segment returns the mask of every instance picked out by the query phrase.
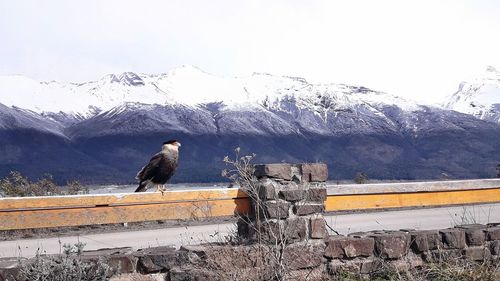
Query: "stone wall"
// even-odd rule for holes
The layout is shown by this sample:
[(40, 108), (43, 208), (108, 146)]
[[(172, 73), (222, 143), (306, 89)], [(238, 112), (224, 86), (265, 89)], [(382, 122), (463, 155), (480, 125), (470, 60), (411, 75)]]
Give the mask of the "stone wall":
[[(179, 249), (168, 247), (149, 248), (136, 251), (126, 248), (84, 252), (82, 258), (91, 262), (101, 256), (112, 266), (115, 280), (267, 280), (281, 278), (288, 280), (322, 280), (335, 279), (341, 273), (346, 271), (369, 276), (380, 269), (389, 267), (394, 270), (406, 270), (420, 267), (426, 263), (453, 260), (489, 261), (498, 263), (500, 254), (500, 224), (472, 224), (437, 230), (421, 230), (403, 229), (396, 231), (379, 230), (341, 235), (328, 235), (326, 223), (323, 216), (326, 194), (327, 167), (323, 164), (271, 164), (256, 166), (255, 175), (256, 181), (252, 183), (252, 213), (239, 219), (237, 236), (231, 242), (184, 246)], [(15, 259), (0, 259), (0, 281), (14, 279), (19, 262)], [(140, 276), (150, 279), (136, 279)]]
[(325, 181), (329, 178), (326, 164), (267, 164), (255, 166), (255, 174), (257, 181), (247, 188), (247, 192), (250, 196), (252, 204), (251, 212), (248, 216), (240, 218), (238, 222), (238, 236), (248, 242), (262, 242), (275, 245), (280, 244), (285, 245), (312, 240), (323, 239), (327, 236), (326, 224), (322, 214), (325, 209), (324, 204), (327, 194)]

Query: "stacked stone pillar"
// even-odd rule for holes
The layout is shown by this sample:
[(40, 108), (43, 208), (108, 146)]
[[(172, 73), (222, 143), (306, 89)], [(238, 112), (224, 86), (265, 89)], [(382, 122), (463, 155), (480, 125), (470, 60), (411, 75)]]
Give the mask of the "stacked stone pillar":
[(248, 190), (251, 200), (251, 211), (248, 217), (240, 219), (238, 223), (238, 234), (251, 242), (262, 242), (270, 244), (289, 244), (306, 241), (325, 239), (328, 234), (323, 214), (325, 208), (324, 204), (327, 194), (325, 182), (328, 178), (328, 170), (325, 164), (316, 163), (294, 164), (281, 163), (277, 164), (270, 164), (256, 165), (254, 174), (257, 180), (256, 184)]

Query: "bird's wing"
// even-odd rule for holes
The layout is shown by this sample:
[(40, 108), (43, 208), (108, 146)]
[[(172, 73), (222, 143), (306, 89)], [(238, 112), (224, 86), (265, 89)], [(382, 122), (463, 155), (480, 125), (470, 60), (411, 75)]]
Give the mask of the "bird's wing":
[(150, 160), (148, 164), (141, 169), (138, 173), (136, 177), (136, 179), (143, 181), (143, 180), (147, 180), (153, 177), (156, 172), (163, 157), (162, 153), (156, 153)]

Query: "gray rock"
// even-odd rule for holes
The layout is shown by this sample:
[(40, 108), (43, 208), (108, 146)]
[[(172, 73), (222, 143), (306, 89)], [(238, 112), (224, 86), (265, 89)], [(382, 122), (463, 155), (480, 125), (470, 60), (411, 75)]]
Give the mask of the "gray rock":
[(383, 264), (382, 265), (382, 260), (381, 260), (377, 258), (369, 258), (364, 260), (363, 260), (361, 264), (360, 271), (361, 274), (370, 274), (375, 272), (381, 268)]
[(457, 228), (464, 229), (466, 238), (466, 242), (468, 246), (480, 246), (484, 244), (485, 240), (485, 234), (484, 229), (486, 229), (486, 226), (481, 224), (466, 224), (468, 225), (463, 225), (455, 226), (455, 228)]
[(323, 239), (327, 237), (328, 236), (328, 232), (326, 228), (326, 223), (325, 219), (321, 216), (310, 217), (310, 223), (309, 221), (310, 229), (310, 237), (314, 239)]
[(326, 164), (318, 163), (304, 163), (306, 164), (301, 164), (302, 180), (308, 182), (324, 182), (328, 180), (328, 169)]
[(491, 258), (491, 254), (489, 249), (488, 248), (483, 246), (478, 246), (480, 247), (469, 247), (465, 249), (463, 253), (465, 257), (471, 260), (477, 261), (481, 261), (488, 260)]
[(449, 229), (440, 230), (439, 232), (442, 238), (443, 243), (443, 247), (446, 249), (462, 249), (466, 247), (465, 233), (463, 229), (451, 228)]
[(413, 231), (409, 232), (411, 241), (411, 246), (414, 251), (418, 253), (421, 253), (426, 251), (431, 250), (437, 249), (441, 247), (441, 238), (437, 230), (428, 230), (424, 231)]
[(276, 200), (274, 201), (270, 201), (264, 202), (264, 204), (267, 216), (272, 219), (281, 218), (287, 218), (289, 215), (289, 208), (291, 204), (291, 203), (284, 201), (280, 200)]
[(306, 244), (293, 244), (286, 247), (283, 254), (284, 262), (288, 270), (293, 270), (309, 268), (313, 268), (318, 266), (322, 263), (323, 251), (322, 247), (318, 246), (314, 246)]
[(268, 179), (261, 179), (259, 185), (258, 184), (259, 191), (258, 189), (259, 196), (261, 200), (273, 200), (277, 199), (277, 184), (275, 181)]
[(410, 235), (406, 233), (402, 232), (394, 232), (390, 233), (376, 234), (371, 235), (375, 241), (375, 249), (376, 255), (382, 258), (387, 259), (394, 259), (399, 258), (403, 256), (408, 252), (410, 241)]
[(292, 178), (292, 171), (291, 166), (292, 165), (283, 163), (284, 164), (267, 164), (255, 165), (255, 176), (259, 178), (265, 177), (276, 178), (287, 180), (291, 180)]
[(318, 202), (322, 203), (326, 200), (327, 196), (327, 192), (326, 188), (310, 188), (307, 192), (307, 198), (305, 198), (309, 201)]
[(314, 214), (320, 214), (324, 212), (324, 205), (322, 204), (306, 202), (303, 203), (301, 202), (294, 204), (293, 209), (294, 213), (299, 216)]
[(458, 249), (450, 249), (446, 250), (434, 250), (426, 252), (424, 252), (422, 256), (425, 262), (432, 262), (434, 263), (436, 262), (449, 261), (454, 260), (462, 258), (462, 250)]
[(326, 240), (325, 257), (332, 258), (342, 258), (367, 257), (373, 255), (374, 249), (374, 238), (357, 238), (341, 236), (331, 236)]
[(496, 226), (494, 227), (490, 227), (485, 230), (487, 240), (489, 241), (500, 240), (500, 227)]
[(298, 201), (300, 201), (306, 198), (307, 190), (301, 189), (297, 189), (293, 190), (282, 190), (279, 192), (280, 198), (284, 199), (284, 200), (293, 202)]
[(141, 273), (146, 274), (160, 272), (166, 272), (175, 266), (179, 266), (184, 263), (188, 261), (187, 255), (181, 251), (176, 251), (175, 247), (154, 247), (150, 248), (142, 249), (134, 254), (138, 257), (137, 266), (137, 271)]
[(491, 241), (487, 244), (489, 247), (491, 254), (496, 255), (500, 255), (500, 240), (494, 240), (496, 241)]

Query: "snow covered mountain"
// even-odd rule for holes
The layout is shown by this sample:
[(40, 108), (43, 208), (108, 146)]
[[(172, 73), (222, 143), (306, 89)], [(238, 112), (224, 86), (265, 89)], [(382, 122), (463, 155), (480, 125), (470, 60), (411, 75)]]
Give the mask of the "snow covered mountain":
[[(79, 129), (85, 128), (84, 134), (97, 135), (104, 135), (108, 132), (135, 133), (139, 131), (159, 130), (161, 128), (194, 134), (225, 133), (265, 135), (285, 135), (299, 133), (305, 131), (322, 135), (342, 134), (348, 132), (372, 130), (379, 130), (381, 125), (388, 130), (395, 126), (384, 113), (384, 108), (395, 107), (407, 113), (425, 108), (410, 101), (385, 93), (374, 91), (367, 88), (340, 84), (310, 84), (304, 78), (288, 77), (280, 77), (259, 73), (243, 78), (224, 78), (211, 75), (193, 66), (183, 66), (165, 74), (155, 75), (138, 74), (127, 72), (120, 75), (110, 74), (97, 81), (82, 83), (37, 82), (28, 78), (17, 76), (0, 77), (0, 103), (12, 108), (21, 108), (44, 117), (58, 125), (59, 133), (72, 137), (78, 135)], [(144, 125), (143, 116), (147, 116), (154, 121)], [(116, 120), (121, 118), (123, 126), (115, 126)], [(379, 120), (380, 125), (369, 124), (372, 119)], [(357, 125), (348, 125), (354, 121)], [(88, 128), (89, 123), (93, 130)]]
[(219, 104), (224, 110), (286, 110), (285, 101), (296, 101), (297, 108), (311, 110), (327, 118), (327, 110), (341, 111), (359, 105), (385, 104), (398, 106), (407, 110), (415, 110), (419, 107), (413, 103), (397, 97), (365, 88), (339, 84), (317, 85), (309, 84), (305, 79), (292, 77), (281, 77), (256, 73), (250, 77), (238, 78), (224, 78), (211, 75), (193, 66), (183, 66), (164, 74), (156, 75), (138, 74), (126, 72), (120, 75), (110, 74), (97, 81), (81, 83), (38, 82), (22, 76), (0, 76), (0, 103), (28, 110), (44, 115), (62, 114), (79, 119), (86, 119), (103, 112), (110, 111), (106, 114), (117, 114), (129, 105), (137, 107), (137, 104), (169, 106), (182, 106), (201, 109), (211, 104)]
[(483, 177), (492, 174), (500, 153), (500, 126), (496, 123), (484, 121), (470, 115), (442, 108), (425, 106), (396, 96), (362, 87), (340, 84), (310, 84), (304, 78), (275, 76), (258, 72), (248, 77), (230, 78), (217, 77), (192, 66), (184, 66), (163, 74), (153, 75), (132, 73), (110, 74), (96, 81), (80, 83), (40, 82), (21, 76), (0, 76), (0, 177), (12, 170), (20, 170), (33, 177), (48, 172), (61, 179), (76, 178), (86, 182), (131, 182), (136, 172), (158, 148), (159, 144), (169, 138), (179, 138), (183, 144), (182, 164), (177, 177), (177, 181), (218, 181), (224, 155), (232, 154), (232, 149), (239, 146), (257, 154), (260, 162), (293, 161), (327, 162), (330, 166), (332, 178), (352, 178), (357, 171), (363, 171), (373, 178), (436, 178), (444, 174), (454, 177)]
[(463, 82), (461, 83), (457, 92), (450, 96), (449, 100), (445, 104), (445, 108), (472, 115), (478, 118), (498, 123), (500, 123), (500, 72), (493, 67), (489, 66), (483, 74), (469, 82)]

